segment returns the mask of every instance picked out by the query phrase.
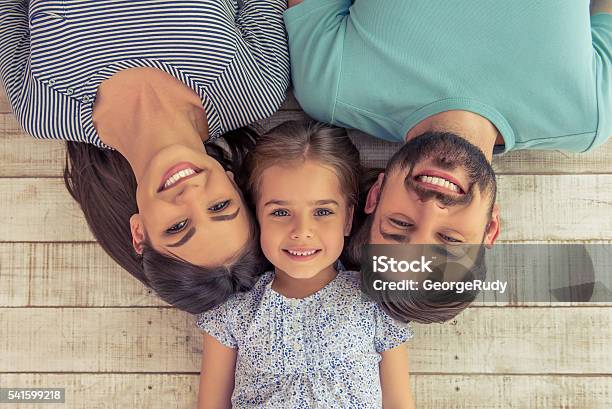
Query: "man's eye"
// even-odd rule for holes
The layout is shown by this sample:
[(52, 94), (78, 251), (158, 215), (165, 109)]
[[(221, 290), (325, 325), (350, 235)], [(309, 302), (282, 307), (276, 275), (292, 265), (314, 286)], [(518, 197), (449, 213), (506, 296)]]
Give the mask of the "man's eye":
[(219, 202), (208, 208), (209, 211), (214, 212), (219, 212), (225, 209), (230, 205), (231, 201), (232, 200), (224, 200), (226, 201)]
[(413, 226), (412, 225), (412, 223), (406, 222), (401, 220), (390, 218), (391, 223), (401, 228), (405, 228)]
[(440, 233), (439, 235), (442, 240), (449, 243), (463, 243), (462, 241), (451, 237)]
[(186, 227), (188, 220), (189, 219), (185, 219), (173, 225), (166, 230), (166, 233), (171, 234), (175, 234), (181, 231)]
[(333, 214), (334, 214), (330, 209), (322, 208), (318, 209), (316, 209), (314, 213), (315, 216), (327, 216)]
[(276, 209), (270, 213), (273, 216), (280, 217), (284, 217), (289, 215), (289, 213), (287, 210), (283, 209)]

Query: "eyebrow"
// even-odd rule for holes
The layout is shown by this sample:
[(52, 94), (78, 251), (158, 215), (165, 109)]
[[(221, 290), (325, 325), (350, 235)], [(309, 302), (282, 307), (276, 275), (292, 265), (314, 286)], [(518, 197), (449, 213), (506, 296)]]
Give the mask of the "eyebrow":
[(183, 237), (175, 243), (171, 244), (168, 244), (167, 247), (178, 247), (183, 245), (192, 238), (196, 231), (195, 227), (191, 227)]
[(382, 218), (379, 222), (379, 232), (382, 237), (386, 240), (395, 241), (395, 242), (404, 243), (408, 241), (409, 239), (409, 235), (392, 234), (384, 232), (382, 228), (382, 222), (383, 224)]
[(211, 220), (216, 221), (225, 221), (232, 220), (236, 218), (240, 211), (240, 208), (238, 208), (234, 213), (226, 215), (223, 215), (211, 216)]
[[(166, 245), (169, 247), (178, 247), (183, 245), (191, 239), (195, 235), (196, 231), (195, 227), (191, 227), (187, 232), (182, 238), (175, 243)], [(211, 219), (214, 221), (226, 221), (235, 219), (239, 213), (240, 209), (239, 207), (234, 213), (227, 215), (212, 216)]]
[[(322, 205), (333, 204), (339, 207), (339, 203), (336, 201), (332, 199), (324, 199), (313, 202), (309, 202), (309, 204), (314, 205)], [(284, 206), (289, 205), (292, 203), (291, 202), (283, 200), (270, 200), (264, 204), (264, 207), (270, 205), (277, 205)]]

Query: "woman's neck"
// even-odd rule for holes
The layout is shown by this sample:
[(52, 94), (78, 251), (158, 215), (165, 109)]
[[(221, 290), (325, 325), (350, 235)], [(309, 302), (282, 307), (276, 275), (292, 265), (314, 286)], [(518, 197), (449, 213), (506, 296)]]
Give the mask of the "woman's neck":
[(202, 150), (202, 141), (208, 139), (208, 129), (205, 112), (199, 97), (195, 92), (173, 77), (159, 70), (151, 68), (135, 68), (121, 71), (102, 83), (99, 88), (93, 113), (94, 125), (103, 142), (116, 149), (129, 161), (138, 180), (151, 157), (165, 147), (175, 144), (182, 144)]
[(315, 293), (323, 288), (333, 280), (337, 276), (337, 272), (333, 265), (332, 265), (310, 278), (303, 279), (301, 278), (293, 278), (285, 272), (279, 269), (275, 269), (275, 276), (271, 286), (273, 290), (289, 298), (304, 298)]

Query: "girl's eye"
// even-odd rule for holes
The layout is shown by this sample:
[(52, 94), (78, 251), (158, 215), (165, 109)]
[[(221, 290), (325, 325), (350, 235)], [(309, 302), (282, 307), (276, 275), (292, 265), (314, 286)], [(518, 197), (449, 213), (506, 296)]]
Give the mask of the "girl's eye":
[(185, 219), (173, 225), (169, 228), (166, 231), (167, 234), (175, 234), (183, 230), (187, 224), (188, 220), (189, 219)]
[(219, 212), (225, 209), (230, 205), (231, 201), (232, 200), (224, 200), (226, 201), (219, 202), (208, 208), (209, 211), (214, 212)]
[(273, 216), (280, 217), (284, 217), (289, 215), (289, 213), (287, 210), (283, 209), (276, 209), (270, 213)]
[(401, 220), (390, 218), (391, 223), (401, 228), (407, 228), (412, 226), (412, 223), (406, 222)]
[(440, 238), (444, 241), (450, 243), (463, 243), (462, 241), (443, 234), (439, 234)]
[(314, 215), (317, 216), (327, 216), (333, 214), (333, 213), (331, 210), (323, 208), (319, 208), (321, 209), (316, 209)]

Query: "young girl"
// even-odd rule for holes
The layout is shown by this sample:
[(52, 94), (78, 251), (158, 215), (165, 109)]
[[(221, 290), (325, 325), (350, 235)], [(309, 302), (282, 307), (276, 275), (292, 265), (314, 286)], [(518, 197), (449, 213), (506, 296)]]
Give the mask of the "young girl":
[(410, 328), (393, 320), (382, 312), (378, 305), (361, 297), (359, 273), (340, 270), (337, 262), (351, 228), (353, 209), (356, 203), (359, 178), (359, 154), (344, 130), (327, 128), (321, 125), (290, 122), (277, 127), (261, 139), (247, 162), (249, 192), (256, 208), (262, 250), (275, 269), (262, 276), (250, 292), (237, 294), (224, 304), (199, 316), (198, 325), (204, 332), (199, 408), (381, 408), (413, 408), (409, 385), (407, 351), (403, 343), (413, 335)]

